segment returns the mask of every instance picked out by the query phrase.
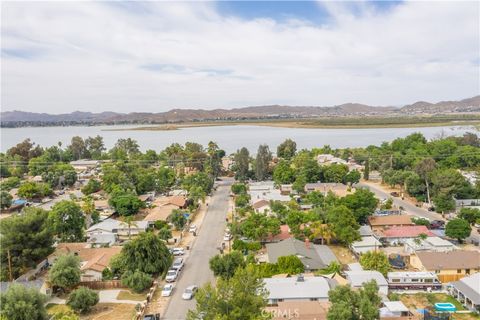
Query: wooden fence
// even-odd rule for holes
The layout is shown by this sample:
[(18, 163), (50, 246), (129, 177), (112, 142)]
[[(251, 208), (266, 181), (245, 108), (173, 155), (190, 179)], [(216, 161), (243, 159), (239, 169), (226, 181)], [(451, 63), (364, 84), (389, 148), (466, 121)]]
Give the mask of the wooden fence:
[(87, 287), (94, 290), (115, 289), (118, 288), (126, 288), (126, 286), (122, 285), (121, 280), (110, 280), (108, 281), (84, 281), (79, 283), (78, 286), (82, 286)]

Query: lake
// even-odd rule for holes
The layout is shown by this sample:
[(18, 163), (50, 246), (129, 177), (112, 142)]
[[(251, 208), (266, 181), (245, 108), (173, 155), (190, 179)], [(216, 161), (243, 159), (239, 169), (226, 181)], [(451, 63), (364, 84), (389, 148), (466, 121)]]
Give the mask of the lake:
[(156, 131), (135, 130), (117, 131), (111, 131), (111, 129), (122, 129), (139, 127), (137, 124), (133, 126), (100, 126), (42, 127), (1, 128), (1, 151), (4, 152), (11, 147), (27, 138), (42, 146), (56, 145), (60, 140), (64, 146), (69, 144), (72, 137), (77, 135), (85, 138), (98, 135), (103, 136), (106, 147), (110, 149), (119, 138), (131, 138), (137, 140), (142, 150), (152, 149), (158, 151), (173, 143), (183, 144), (188, 141), (200, 143), (206, 146), (209, 141), (214, 141), (229, 154), (244, 146), (248, 148), (252, 154), (256, 152), (259, 144), (268, 144), (274, 153), (278, 145), (287, 138), (295, 140), (297, 144), (297, 149), (319, 147), (327, 144), (334, 148), (357, 147), (364, 147), (370, 145), (379, 145), (385, 141), (391, 141), (399, 137), (404, 137), (414, 132), (421, 132), (428, 140), (443, 135), (462, 135), (466, 132), (477, 131), (473, 126), (422, 127), (414, 128), (379, 128), (357, 129), (321, 129), (287, 128), (246, 125), (230, 126), (196, 127), (184, 128), (178, 130)]

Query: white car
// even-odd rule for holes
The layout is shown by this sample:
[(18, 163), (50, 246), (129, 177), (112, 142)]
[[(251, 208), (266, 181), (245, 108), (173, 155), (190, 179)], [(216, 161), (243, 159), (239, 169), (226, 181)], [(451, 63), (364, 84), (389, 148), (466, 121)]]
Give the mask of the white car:
[(184, 249), (179, 247), (177, 248), (173, 248), (172, 252), (174, 256), (180, 256), (184, 255)]
[(223, 241), (230, 241), (232, 239), (232, 235), (228, 233), (227, 232), (224, 236)]
[(194, 296), (198, 288), (196, 285), (192, 285), (188, 287), (187, 287), (182, 295), (182, 299), (187, 300), (191, 300)]
[(176, 258), (173, 263), (171, 269), (174, 269), (178, 271), (178, 273), (182, 269), (184, 265), (183, 258)]
[(195, 224), (191, 224), (193, 225), (190, 225), (189, 230), (190, 233), (193, 233), (197, 231), (197, 226)]
[(178, 275), (178, 271), (174, 269), (169, 269), (171, 270), (168, 270), (165, 280), (167, 281), (165, 282), (174, 282), (176, 279)]
[(174, 287), (173, 284), (166, 284), (163, 288), (161, 294), (162, 297), (169, 297), (172, 293)]

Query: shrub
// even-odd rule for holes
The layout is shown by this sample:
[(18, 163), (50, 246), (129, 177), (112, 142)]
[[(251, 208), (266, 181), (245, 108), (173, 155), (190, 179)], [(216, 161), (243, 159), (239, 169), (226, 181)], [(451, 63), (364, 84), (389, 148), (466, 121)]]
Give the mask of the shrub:
[(134, 272), (128, 271), (123, 274), (121, 280), (123, 285), (124, 285), (131, 289), (136, 293), (140, 293), (149, 288), (152, 283), (153, 280), (151, 276), (138, 270)]
[(73, 291), (70, 295), (68, 299), (67, 304), (73, 309), (78, 312), (83, 313), (87, 312), (95, 305), (99, 302), (99, 298), (98, 293), (88, 288), (84, 287), (80, 287)]
[(48, 277), (51, 284), (64, 289), (68, 289), (74, 286), (80, 282), (81, 275), (80, 268), (80, 259), (72, 254), (64, 256), (58, 257), (57, 261), (53, 265), (49, 272)]

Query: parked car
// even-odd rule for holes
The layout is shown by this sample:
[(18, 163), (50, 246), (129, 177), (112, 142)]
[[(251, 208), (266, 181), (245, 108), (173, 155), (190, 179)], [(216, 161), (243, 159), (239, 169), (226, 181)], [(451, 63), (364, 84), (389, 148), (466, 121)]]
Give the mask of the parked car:
[(187, 300), (191, 300), (194, 296), (198, 288), (196, 285), (192, 285), (188, 287), (187, 287), (182, 295), (182, 299)]
[(174, 269), (178, 271), (182, 271), (180, 270), (182, 269), (184, 265), (183, 258), (176, 258), (173, 263), (171, 269)]
[(232, 235), (228, 233), (227, 232), (224, 236), (223, 241), (230, 241), (232, 239)]
[(445, 222), (441, 220), (435, 220), (430, 223), (430, 229), (444, 229), (445, 227)]
[(161, 294), (162, 297), (168, 297), (172, 294), (174, 286), (172, 285), (174, 284), (166, 284), (163, 288)]
[(197, 231), (197, 226), (195, 224), (191, 224), (193, 225), (190, 225), (189, 230), (190, 233), (193, 233)]
[(143, 316), (143, 320), (160, 320), (160, 314), (156, 313), (158, 314), (148, 314)]
[(174, 282), (178, 276), (178, 271), (174, 269), (169, 269), (167, 273), (166, 278), (165, 277), (166, 282)]
[(173, 248), (172, 250), (172, 254), (175, 256), (180, 256), (184, 255), (184, 249), (180, 247), (176, 248)]
[(391, 192), (390, 195), (394, 197), (398, 197), (401, 195), (397, 192)]

